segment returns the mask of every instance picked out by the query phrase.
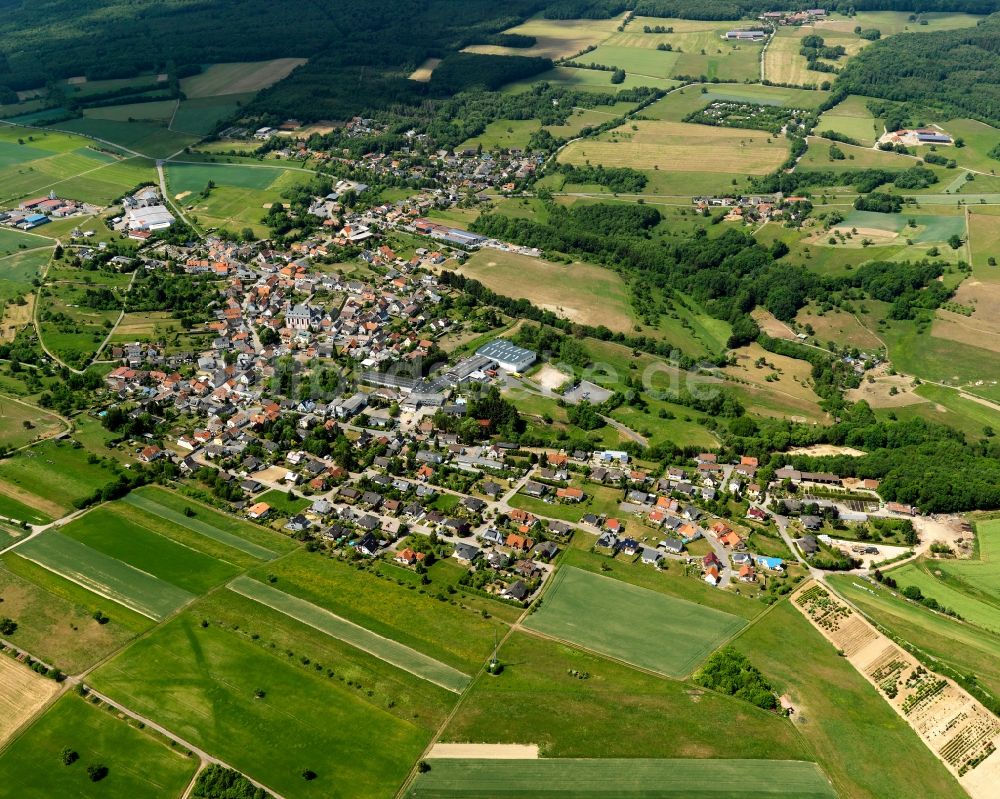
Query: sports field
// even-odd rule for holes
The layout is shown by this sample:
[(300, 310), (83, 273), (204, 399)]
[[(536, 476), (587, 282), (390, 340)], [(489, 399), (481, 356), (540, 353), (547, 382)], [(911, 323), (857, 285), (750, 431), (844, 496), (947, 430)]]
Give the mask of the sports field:
[(253, 62), (223, 63), (210, 65), (202, 73), (181, 80), (181, 89), (188, 98), (195, 98), (256, 92), (273, 84), (286, 77), (298, 66), (306, 63), (307, 59), (299, 58), (282, 58), (265, 61)]
[[(15, 794), (22, 799), (52, 799), (57, 796), (81, 799), (175, 799), (182, 794), (198, 767), (198, 760), (168, 746), (164, 741), (69, 692), (63, 697), (0, 755), (0, 784), (8, 788), (16, 786)], [(109, 771), (103, 780), (95, 782), (88, 777), (87, 768), (93, 765), (104, 765)], [(63, 765), (62, 754), (65, 749), (75, 751), (79, 758), (70, 765)]]
[(835, 799), (836, 793), (815, 763), (791, 761), (741, 760), (658, 760), (638, 759), (586, 759), (483, 760), (433, 759), (429, 772), (419, 775), (407, 794), (408, 799), (543, 799), (547, 797), (590, 797), (594, 799), (685, 799), (697, 797), (716, 799), (751, 799), (786, 796), (802, 799)]
[(787, 146), (784, 139), (774, 138), (762, 131), (706, 126), (660, 120), (639, 120), (603, 134), (596, 139), (572, 143), (559, 154), (559, 161), (581, 165), (588, 162), (609, 167), (621, 166), (647, 170), (690, 171), (692, 166), (709, 173), (767, 174), (781, 164), (787, 156)]
[(510, 297), (527, 299), (540, 308), (581, 324), (602, 324), (614, 331), (630, 331), (635, 323), (624, 283), (615, 271), (590, 264), (579, 262), (567, 265), (554, 263), (538, 258), (488, 249), (475, 254), (461, 268), (462, 273), (479, 281), (497, 293)]
[[(210, 623), (204, 627), (196, 608), (158, 628), (94, 673), (90, 681), (94, 686), (286, 796), (307, 799), (347, 798), (374, 799), (392, 795), (431, 736), (417, 720), (403, 720), (384, 707), (384, 698), (370, 699), (366, 692), (327, 675), (323, 666), (299, 659), (307, 653), (270, 649), (240, 629)], [(301, 775), (305, 768), (316, 772), (316, 780), (304, 781)], [(258, 629), (264, 642), (272, 636), (268, 629)], [(339, 670), (340, 663), (332, 660), (324, 665)]]
[(160, 620), (193, 599), (193, 594), (81, 543), (52, 529), (17, 547), (18, 555), (98, 595), (112, 600), (150, 619)]
[(470, 676), (397, 642), (374, 633), (327, 611), (307, 601), (291, 595), (256, 580), (243, 576), (232, 581), (228, 587), (238, 593), (347, 643), (395, 666), (456, 693), (461, 693), (470, 681)]
[(678, 677), (690, 674), (710, 652), (745, 625), (744, 620), (730, 614), (678, 599), (611, 578), (566, 566), (559, 569), (544, 597), (541, 607), (523, 622), (526, 627), (668, 676)]
[(283, 552), (291, 551), (296, 545), (285, 537), (267, 532), (260, 528), (222, 514), (195, 501), (151, 485), (129, 493), (122, 501), (170, 523), (217, 542), (230, 549), (235, 549), (259, 560), (268, 560)]

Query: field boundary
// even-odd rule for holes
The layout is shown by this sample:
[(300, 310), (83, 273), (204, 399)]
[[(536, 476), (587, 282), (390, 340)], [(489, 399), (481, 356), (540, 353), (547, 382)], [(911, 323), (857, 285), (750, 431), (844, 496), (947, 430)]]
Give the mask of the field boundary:
[(223, 544), (264, 561), (273, 560), (279, 554), (262, 546), (246, 540), (237, 535), (220, 529), (200, 519), (187, 517), (150, 497), (131, 492), (123, 498), (124, 502), (134, 507)]
[(398, 642), (375, 633), (312, 603), (244, 575), (232, 580), (227, 586), (230, 590), (352, 646), (387, 663), (454, 693), (461, 694), (472, 680), (470, 676)]

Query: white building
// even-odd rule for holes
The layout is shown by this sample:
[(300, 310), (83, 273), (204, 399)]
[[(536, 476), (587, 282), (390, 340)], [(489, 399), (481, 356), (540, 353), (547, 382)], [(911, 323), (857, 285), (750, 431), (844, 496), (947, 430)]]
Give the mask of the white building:
[(496, 362), (501, 369), (510, 372), (523, 372), (535, 362), (537, 356), (535, 352), (518, 346), (504, 339), (497, 339), (477, 349), (476, 354), (490, 359)]
[(127, 212), (127, 225), (130, 230), (136, 230), (157, 231), (167, 229), (174, 223), (175, 219), (164, 205), (152, 205), (144, 207), (130, 208)]

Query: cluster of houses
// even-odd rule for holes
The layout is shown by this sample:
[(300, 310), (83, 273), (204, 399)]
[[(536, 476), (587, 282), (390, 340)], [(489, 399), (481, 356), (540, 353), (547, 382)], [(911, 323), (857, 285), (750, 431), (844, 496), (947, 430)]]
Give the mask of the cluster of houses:
[(800, 26), (826, 20), (828, 16), (827, 10), (818, 8), (795, 11), (770, 11), (762, 13), (759, 17), (760, 20), (772, 25), (791, 26)]

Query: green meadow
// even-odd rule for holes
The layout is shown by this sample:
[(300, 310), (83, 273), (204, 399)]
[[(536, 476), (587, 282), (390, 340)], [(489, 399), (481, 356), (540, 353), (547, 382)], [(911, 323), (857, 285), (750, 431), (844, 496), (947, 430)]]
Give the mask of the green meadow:
[[(57, 797), (116, 799), (174, 799), (181, 795), (199, 767), (198, 759), (170, 746), (152, 732), (139, 729), (132, 722), (118, 718), (115, 714), (69, 692), (60, 699), (0, 754), (0, 784), (9, 788), (16, 785), (16, 795), (25, 799), (51, 799)], [(94, 765), (105, 765), (108, 775), (97, 783), (88, 777), (87, 768)], [(70, 765), (63, 765), (62, 754), (66, 748), (78, 753), (78, 759)]]
[(526, 627), (653, 671), (676, 677), (690, 674), (709, 653), (746, 624), (739, 617), (596, 574), (563, 565), (546, 591), (541, 607), (524, 621)]

